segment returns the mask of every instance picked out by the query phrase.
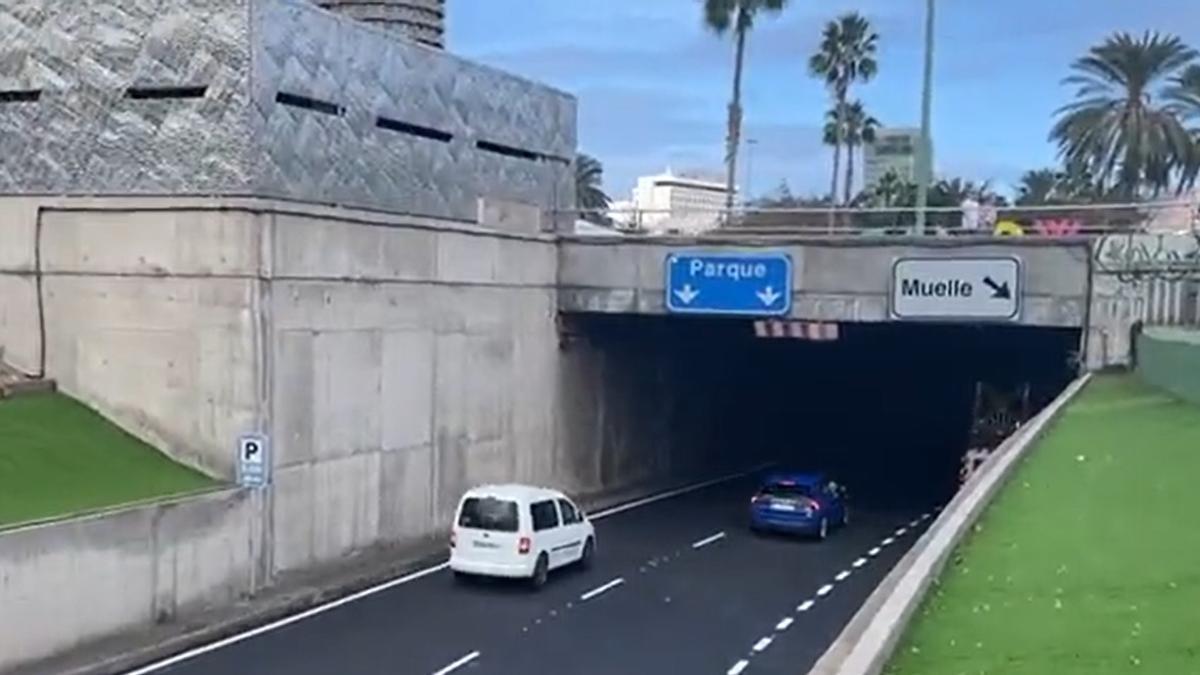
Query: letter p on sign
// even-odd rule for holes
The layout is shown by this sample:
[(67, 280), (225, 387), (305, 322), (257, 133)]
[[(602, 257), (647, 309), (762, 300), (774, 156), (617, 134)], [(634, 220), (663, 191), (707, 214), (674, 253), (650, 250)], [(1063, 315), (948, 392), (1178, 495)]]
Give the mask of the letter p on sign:
[(268, 459), (268, 448), (266, 436), (255, 434), (249, 434), (239, 438), (238, 443), (237, 471), (239, 484), (246, 487), (261, 488), (270, 482), (270, 463)]

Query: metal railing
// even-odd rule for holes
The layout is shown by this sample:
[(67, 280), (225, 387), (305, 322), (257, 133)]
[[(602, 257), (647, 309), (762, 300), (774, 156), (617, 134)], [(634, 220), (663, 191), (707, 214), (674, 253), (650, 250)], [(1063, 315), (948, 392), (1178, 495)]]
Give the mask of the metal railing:
[[(806, 208), (670, 209), (637, 209), (559, 212), (621, 234), (656, 236), (688, 235), (727, 236), (766, 234), (821, 236), (916, 236), (917, 210), (912, 208), (844, 208), (810, 207)], [(1200, 201), (1192, 199), (1139, 203), (964, 208), (960, 207), (933, 207), (926, 210), (928, 220), (923, 236), (1072, 237), (1092, 237), (1115, 234), (1160, 233), (1200, 233)]]

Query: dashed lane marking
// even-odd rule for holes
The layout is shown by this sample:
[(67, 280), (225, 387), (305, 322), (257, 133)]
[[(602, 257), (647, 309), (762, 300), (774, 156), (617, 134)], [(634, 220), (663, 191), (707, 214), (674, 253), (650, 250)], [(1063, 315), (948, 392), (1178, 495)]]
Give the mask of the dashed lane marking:
[(816, 595), (819, 597), (823, 597), (829, 594), (833, 589), (833, 584), (827, 584), (818, 589)]
[(835, 581), (841, 582), (847, 579), (851, 574), (851, 572), (847, 570), (844, 570), (835, 576)]
[(722, 531), (708, 537), (695, 542), (691, 545), (693, 549), (698, 549), (726, 538), (726, 533)]
[(868, 562), (866, 557), (860, 557), (852, 563), (852, 567), (856, 568), (860, 568)]
[(889, 537), (882, 540), (881, 545), (884, 546), (888, 546), (894, 543), (895, 539), (891, 537)]
[(587, 601), (625, 583), (623, 578), (617, 578), (601, 586), (591, 590), (579, 596), (581, 601)]
[(869, 556), (874, 557), (878, 555), (881, 551), (881, 547), (873, 547), (868, 553)]
[(446, 675), (472, 662), (480, 657), (480, 651), (475, 651), (459, 659), (445, 667), (435, 672), (434, 675)]
[(797, 612), (806, 612), (814, 606), (815, 602), (811, 599), (805, 601), (797, 607)]
[(793, 617), (784, 617), (776, 626), (776, 630), (779, 631), (787, 630), (791, 626), (794, 621)]
[(749, 665), (749, 661), (744, 659), (739, 661), (727, 671), (727, 675), (740, 675)]
[(898, 529), (897, 529), (895, 533), (896, 536), (899, 537), (904, 536), (907, 532), (907, 528), (902, 527)]
[(759, 640), (753, 647), (754, 652), (761, 652), (765, 650), (772, 643), (773, 639), (772, 637), (764, 637)]

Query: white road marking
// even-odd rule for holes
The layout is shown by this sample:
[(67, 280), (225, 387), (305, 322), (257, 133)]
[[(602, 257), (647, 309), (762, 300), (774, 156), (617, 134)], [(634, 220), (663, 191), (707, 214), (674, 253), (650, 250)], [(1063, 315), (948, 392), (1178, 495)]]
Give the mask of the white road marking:
[[(448, 569), (448, 560), (440, 563), (382, 583), (347, 596), (223, 639), (192, 649), (124, 674), (129, 675), (148, 675), (178, 664), (285, 627), (394, 588)], [(727, 475), (719, 478), (679, 488), (587, 515), (590, 519), (597, 520), (661, 501), (748, 476), (774, 465), (774, 463), (764, 463), (749, 470)]]
[(696, 542), (691, 545), (693, 549), (698, 549), (726, 538), (726, 533), (723, 531)]
[(587, 601), (605, 592), (623, 584), (625, 580), (622, 578), (617, 578), (603, 585), (585, 593), (580, 596), (580, 601)]
[(807, 600), (797, 607), (797, 612), (806, 612), (814, 606), (814, 601), (810, 599), (811, 600)]
[(447, 569), (450, 565), (446, 562), (401, 577), (374, 587), (367, 589), (259, 627), (191, 650), (127, 673), (124, 675), (144, 675), (164, 669), (174, 665), (284, 627), (322, 613)]
[(749, 665), (749, 661), (744, 659), (739, 661), (727, 671), (727, 675), (740, 675)]
[(434, 675), (445, 675), (464, 666), (480, 657), (480, 651), (475, 651), (463, 657), (443, 668), (435, 672)]
[(881, 543), (882, 546), (888, 546), (894, 543), (895, 539), (891, 537), (889, 537), (884, 539)]
[(827, 584), (818, 589), (816, 594), (819, 598), (829, 594), (833, 590), (833, 586), (831, 584)]
[(930, 518), (931, 516), (930, 512), (927, 512), (923, 514), (922, 513), (921, 520), (926, 520)]
[(873, 547), (868, 553), (869, 556), (874, 557), (878, 555), (881, 551), (880, 547)]
[(907, 528), (902, 527), (898, 529), (897, 529), (895, 533), (896, 536), (899, 537), (904, 536), (907, 532)]
[(912, 521), (910, 521), (909, 526), (914, 528), (920, 523), (920, 519), (916, 519)]
[(779, 631), (787, 630), (791, 626), (794, 621), (793, 617), (784, 617), (776, 626), (776, 630)]
[(835, 576), (835, 581), (841, 582), (848, 578), (851, 574), (851, 572), (847, 570), (844, 570)]
[(860, 568), (868, 562), (866, 558), (861, 557), (852, 563), (852, 567), (856, 568)]
[(753, 647), (754, 652), (762, 652), (770, 645), (774, 638), (768, 637), (764, 637), (757, 642)]

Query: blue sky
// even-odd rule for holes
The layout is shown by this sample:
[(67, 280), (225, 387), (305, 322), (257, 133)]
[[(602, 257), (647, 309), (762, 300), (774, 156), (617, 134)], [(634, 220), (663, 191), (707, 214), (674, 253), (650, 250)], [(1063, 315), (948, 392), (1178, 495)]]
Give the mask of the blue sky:
[[(702, 29), (699, 0), (449, 0), (448, 32), (451, 51), (573, 92), (579, 99), (580, 149), (601, 158), (606, 168), (606, 189), (616, 198), (627, 198), (635, 177), (671, 167), (721, 169), (725, 111), (729, 96), (732, 44)], [(1195, 0), (940, 0), (934, 107), (935, 160), (938, 173), (1011, 185), (1025, 169), (1054, 164), (1056, 152), (1046, 139), (1053, 111), (1069, 99), (1069, 90), (1060, 85), (1071, 61), (1114, 30), (1170, 30), (1200, 48), (1200, 3)], [(820, 144), (819, 124), (829, 104), (823, 85), (806, 74), (806, 57), (815, 49), (823, 23), (843, 12), (856, 9), (871, 19), (880, 35), (880, 73), (874, 81), (858, 88), (858, 96), (886, 126), (918, 126), (924, 0), (795, 0), (780, 18), (761, 20), (750, 40), (745, 99), (746, 137), (757, 139), (750, 182), (755, 193), (767, 192), (785, 178), (797, 194), (828, 191), (831, 153)]]

